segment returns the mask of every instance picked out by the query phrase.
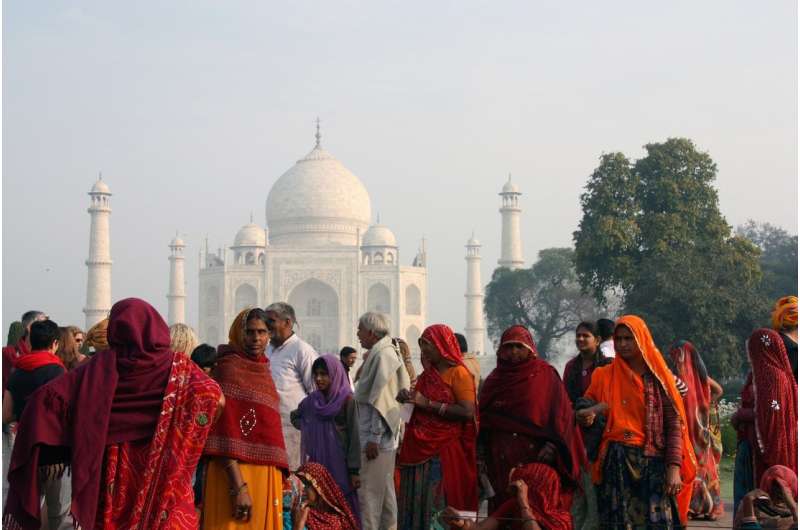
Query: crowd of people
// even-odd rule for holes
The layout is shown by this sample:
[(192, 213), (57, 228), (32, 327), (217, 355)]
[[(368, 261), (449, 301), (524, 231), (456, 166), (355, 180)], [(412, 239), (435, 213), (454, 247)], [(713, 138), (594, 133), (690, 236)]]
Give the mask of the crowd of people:
[[(423, 530), (445, 528), (561, 530), (683, 528), (689, 519), (717, 520), (724, 513), (719, 470), (721, 452), (716, 405), (724, 390), (708, 373), (701, 354), (690, 341), (676, 340), (665, 356), (657, 347), (644, 320), (635, 315), (578, 324), (575, 331), (576, 354), (560, 373), (539, 355), (533, 336), (523, 325), (510, 326), (499, 339), (496, 367), (484, 379), (464, 337), (443, 324), (428, 325), (418, 341), (423, 372), (416, 374), (407, 342), (392, 336), (388, 316), (368, 311), (356, 323), (362, 355), (352, 346), (322, 356), (298, 335), (294, 309), (284, 302), (242, 310), (231, 324), (226, 345), (199, 344), (194, 331), (183, 323), (169, 327), (151, 304), (131, 297), (113, 304), (109, 317), (87, 331), (58, 325), (40, 311), (29, 311), (11, 326), (3, 358), (3, 472), (8, 477), (2, 527), (12, 529), (58, 529), (69, 516), (74, 526), (82, 529), (151, 528), (362, 530)], [(746, 343), (750, 369), (733, 423), (738, 433), (733, 508), (735, 529), (797, 528), (797, 297), (780, 298), (772, 314), (772, 329), (756, 329)]]

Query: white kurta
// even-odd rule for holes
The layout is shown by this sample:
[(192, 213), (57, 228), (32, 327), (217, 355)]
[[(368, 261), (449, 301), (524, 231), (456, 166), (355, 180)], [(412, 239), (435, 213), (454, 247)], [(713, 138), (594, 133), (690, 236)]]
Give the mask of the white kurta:
[(281, 345), (275, 348), (270, 342), (266, 354), (270, 362), (271, 373), (280, 399), (280, 411), (283, 432), (290, 468), (293, 472), (300, 466), (300, 431), (292, 426), (290, 420), (290, 412), (296, 409), (301, 401), (310, 393), (316, 389), (313, 379), (312, 365), (318, 355), (314, 348), (294, 334)]

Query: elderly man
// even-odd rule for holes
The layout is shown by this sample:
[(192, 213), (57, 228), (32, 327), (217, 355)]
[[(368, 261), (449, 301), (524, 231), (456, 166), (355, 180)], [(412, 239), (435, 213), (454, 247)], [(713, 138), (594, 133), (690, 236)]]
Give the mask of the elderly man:
[(280, 398), (280, 411), (289, 467), (294, 472), (300, 465), (300, 431), (293, 427), (290, 421), (290, 414), (306, 396), (316, 389), (312, 374), (312, 365), (318, 355), (314, 348), (297, 336), (293, 329), (296, 322), (295, 312), (292, 306), (282, 301), (270, 305), (265, 309), (267, 316), (267, 325), (270, 336), (270, 342), (266, 354), (270, 362), (271, 373)]
[(362, 445), (361, 484), (359, 491), (359, 501), (362, 513), (362, 530), (391, 530), (397, 527), (397, 506), (394, 485), (395, 456), (398, 444), (398, 436), (401, 424), (400, 405), (396, 398), (400, 390), (410, 387), (408, 374), (398, 352), (393, 346), (389, 333), (390, 324), (387, 316), (381, 313), (367, 312), (359, 320), (357, 335), (361, 345), (369, 351), (360, 373), (355, 394), (359, 412), (359, 432)]

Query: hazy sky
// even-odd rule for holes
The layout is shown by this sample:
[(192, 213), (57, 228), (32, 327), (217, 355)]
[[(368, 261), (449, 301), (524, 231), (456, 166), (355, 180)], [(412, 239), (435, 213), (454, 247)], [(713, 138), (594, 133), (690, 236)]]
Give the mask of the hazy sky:
[(83, 325), (89, 224), (87, 193), (101, 170), (112, 192), (113, 299), (139, 295), (167, 314), (168, 243), (178, 229), (187, 242), (188, 321), (197, 325), (197, 250), (207, 233), (212, 246), (227, 245), (252, 213), (263, 224), (265, 199), (275, 180), (313, 147), (314, 119), (321, 116), (324, 146), (363, 180), (372, 198), (372, 208), (398, 236), (403, 263), (409, 264), (423, 234), (429, 247), (429, 320), (464, 326), (465, 244), (473, 229), (483, 244), (483, 275), (486, 283), (499, 257), (499, 191), (510, 171), (522, 192), (524, 257), (530, 265), (541, 248), (569, 245), (580, 216), (579, 193), (603, 152), (619, 151), (638, 159), (644, 144), (676, 136), (690, 137), (718, 163), (720, 208), (733, 226), (752, 218), (777, 224), (797, 233), (797, 1), (587, 2), (220, 2), (216, 1), (40, 2), (13, 0), (3, 3), (3, 327), (29, 308), (42, 308), (61, 324)]

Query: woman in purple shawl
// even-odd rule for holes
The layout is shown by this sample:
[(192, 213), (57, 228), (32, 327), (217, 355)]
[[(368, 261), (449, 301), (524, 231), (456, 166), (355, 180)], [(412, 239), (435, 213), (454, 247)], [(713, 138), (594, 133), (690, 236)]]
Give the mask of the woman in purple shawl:
[(357, 490), (360, 485), (359, 473), (361, 458), (357, 409), (348, 377), (340, 360), (333, 355), (324, 355), (315, 360), (312, 366), (312, 372), (317, 389), (300, 403), (297, 410), (291, 412), (291, 421), (294, 427), (301, 431), (301, 463), (316, 462), (325, 466), (343, 492), (357, 520), (360, 520)]

